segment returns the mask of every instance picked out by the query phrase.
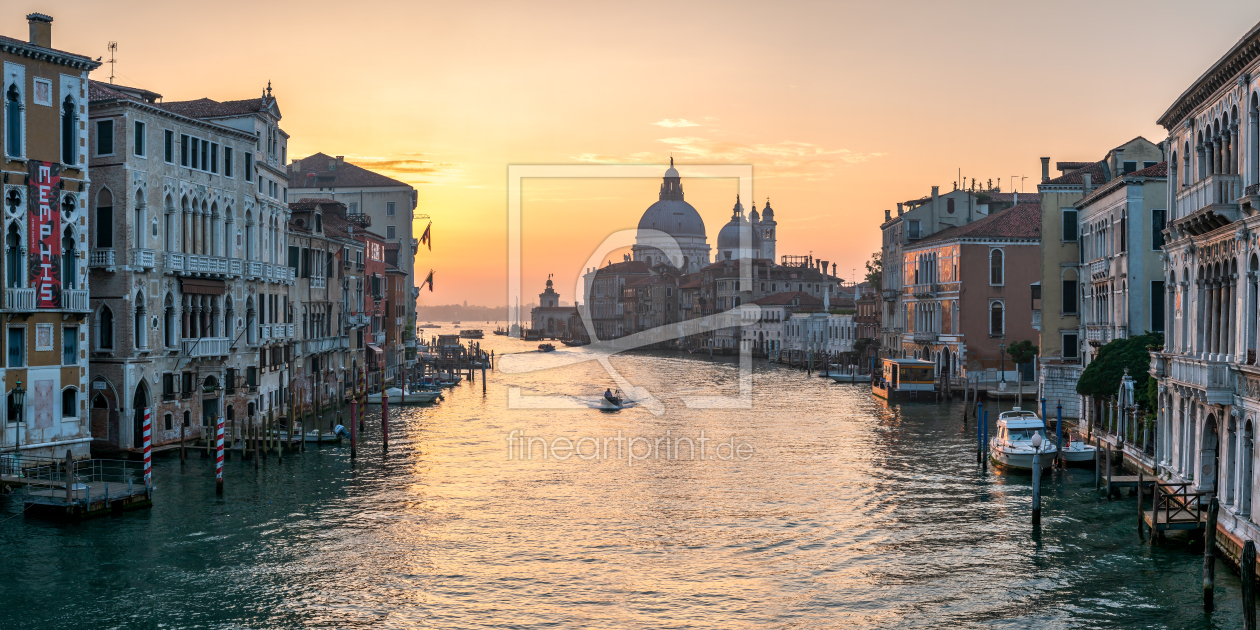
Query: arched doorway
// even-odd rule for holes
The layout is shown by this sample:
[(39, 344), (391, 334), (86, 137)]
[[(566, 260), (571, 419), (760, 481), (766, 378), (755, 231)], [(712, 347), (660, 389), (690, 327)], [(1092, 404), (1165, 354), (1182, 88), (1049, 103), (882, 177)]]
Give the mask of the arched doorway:
[(145, 410), (149, 407), (149, 398), (146, 381), (141, 381), (137, 387), (133, 399), (133, 438), (132, 449), (143, 449), (143, 427)]
[(1208, 491), (1215, 492), (1217, 472), (1219, 465), (1218, 433), (1216, 416), (1212, 414), (1207, 417), (1204, 425), (1202, 439), (1200, 443), (1200, 463), (1198, 473), (1198, 484), (1201, 491)]

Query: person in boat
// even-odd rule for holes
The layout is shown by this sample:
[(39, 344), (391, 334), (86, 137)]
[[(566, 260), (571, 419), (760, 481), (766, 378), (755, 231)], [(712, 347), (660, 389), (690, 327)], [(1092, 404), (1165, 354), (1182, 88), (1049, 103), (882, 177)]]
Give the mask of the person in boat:
[(334, 432), (337, 436), (341, 437), (350, 438), (349, 434), (346, 428), (342, 424), (337, 424), (334, 428)]
[(612, 392), (610, 388), (605, 391), (604, 398), (610, 402), (617, 403), (618, 401)]

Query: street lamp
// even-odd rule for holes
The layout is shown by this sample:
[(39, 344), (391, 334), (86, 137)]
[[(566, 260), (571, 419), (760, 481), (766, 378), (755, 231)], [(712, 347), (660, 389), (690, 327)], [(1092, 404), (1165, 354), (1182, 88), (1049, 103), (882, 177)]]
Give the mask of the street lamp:
[(22, 386), (21, 381), (17, 381), (15, 388), (11, 391), (12, 401), (12, 405), (10, 411), (10, 422), (21, 422), (26, 391)]
[[(1005, 371), (1004, 366), (1006, 345), (1003, 343), (999, 343), (999, 349), (1001, 361), (1001, 381), (1003, 384), (1006, 382), (1005, 377)], [(1002, 339), (1004, 342), (1004, 337)]]

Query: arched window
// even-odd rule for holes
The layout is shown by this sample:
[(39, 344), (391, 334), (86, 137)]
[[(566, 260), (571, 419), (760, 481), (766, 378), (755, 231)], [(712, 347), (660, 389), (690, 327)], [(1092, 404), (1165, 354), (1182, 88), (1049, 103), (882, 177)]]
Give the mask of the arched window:
[(62, 418), (73, 418), (78, 417), (78, 405), (77, 396), (78, 392), (75, 387), (68, 387), (62, 390)]
[(108, 248), (113, 247), (113, 233), (112, 194), (108, 188), (102, 188), (97, 196), (96, 205), (96, 248)]
[(225, 296), (224, 304), (225, 302), (223, 326), (223, 335), (234, 340), (234, 315), (233, 302), (230, 296)]
[(20, 157), (22, 153), (22, 107), (20, 94), (17, 86), (14, 82), (9, 87), (6, 93), (6, 122), (5, 126), (6, 136), (6, 153), (12, 157)]
[(164, 414), (164, 430), (168, 431), (172, 430), (173, 426), (173, 413), (168, 412)]
[(11, 222), (7, 231), (5, 264), (6, 268), (6, 288), (19, 288), (23, 287), (22, 268), (22, 241), (17, 222)]
[(163, 316), (163, 332), (164, 346), (168, 348), (172, 348), (176, 346), (176, 322), (177, 320), (173, 297), (169, 294), (165, 297)]
[(991, 336), (1002, 336), (1004, 333), (1004, 310), (1002, 302), (993, 302), (991, 305), (990, 332)]
[(65, 229), (62, 244), (62, 278), (63, 288), (72, 290), (76, 288), (77, 268), (77, 263), (78, 253), (75, 248), (75, 239), (71, 227), (67, 226)]
[(63, 103), (61, 124), (62, 148), (62, 163), (69, 165), (77, 164), (77, 149), (78, 145), (76, 105), (71, 95), (67, 95)]
[(185, 410), (183, 414), (183, 427), (190, 427), (191, 416), (191, 412), (189, 410)]
[(990, 263), (991, 275), (990, 284), (996, 286), (1000, 286), (1004, 284), (1004, 254), (1002, 249), (992, 249), (990, 255)]
[(143, 292), (138, 292), (135, 297), (133, 320), (133, 333), (135, 341), (135, 345), (137, 349), (148, 349), (145, 307), (144, 306), (145, 301)]
[[(139, 249), (143, 249), (145, 245), (146, 228), (145, 209), (142, 201), (139, 201), (133, 211), (133, 223), (132, 227), (133, 233), (133, 247)], [(143, 192), (137, 189), (135, 197), (139, 200), (143, 200)]]
[(112, 311), (108, 306), (102, 305), (97, 318), (97, 329), (98, 348), (105, 350), (113, 349), (114, 345), (114, 325)]

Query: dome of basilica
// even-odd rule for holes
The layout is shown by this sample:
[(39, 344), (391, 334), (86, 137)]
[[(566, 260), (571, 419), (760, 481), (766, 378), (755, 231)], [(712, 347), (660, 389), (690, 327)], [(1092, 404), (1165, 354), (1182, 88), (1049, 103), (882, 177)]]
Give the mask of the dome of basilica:
[(674, 237), (690, 237), (707, 238), (704, 223), (696, 209), (684, 200), (678, 172), (674, 167), (672, 157), (670, 167), (666, 172), (660, 191), (659, 200), (651, 205), (643, 214), (638, 224), (640, 230), (658, 230)]
[[(758, 230), (753, 229), (749, 221), (744, 217), (742, 206), (738, 199), (734, 207), (731, 219), (720, 231), (717, 238), (717, 248), (725, 258), (725, 252), (734, 252), (739, 250), (741, 246), (741, 237), (746, 233), (749, 239), (749, 246), (755, 253), (761, 246), (761, 237)], [(740, 256), (733, 254), (726, 258), (739, 258)]]

